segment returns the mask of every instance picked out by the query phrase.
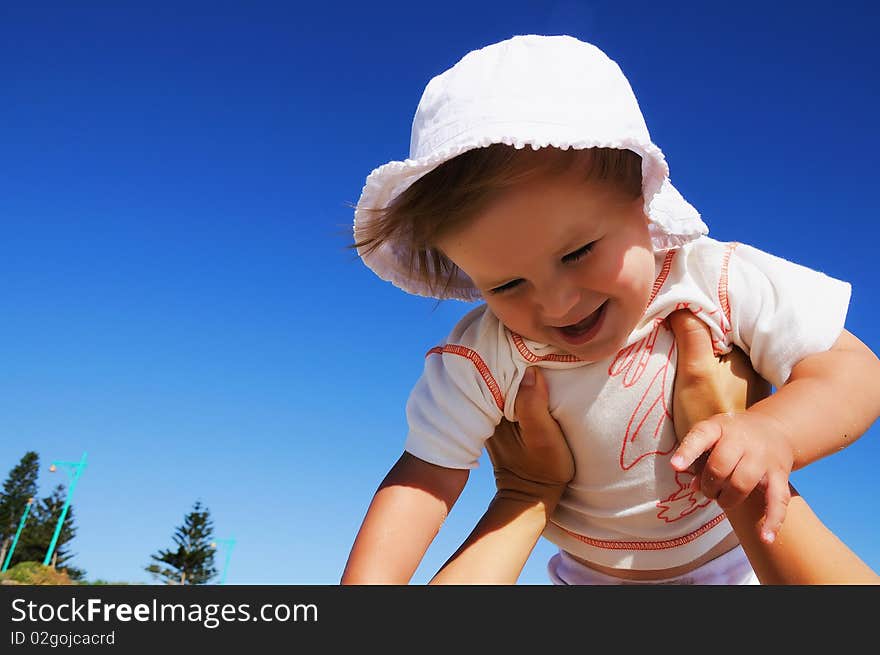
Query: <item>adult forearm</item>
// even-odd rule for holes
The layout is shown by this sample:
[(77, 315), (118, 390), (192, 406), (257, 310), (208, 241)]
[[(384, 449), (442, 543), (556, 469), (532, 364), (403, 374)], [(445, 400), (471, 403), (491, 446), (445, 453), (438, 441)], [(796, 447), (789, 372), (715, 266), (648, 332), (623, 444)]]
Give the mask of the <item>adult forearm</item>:
[(524, 566), (575, 471), (572, 456), (560, 427), (548, 412), (548, 395), (545, 381), (538, 368), (532, 367), (525, 372), (515, 403), (515, 413), (520, 418), (517, 424), (503, 419), (486, 445), (494, 470), (497, 491), (491, 503), (473, 531), (432, 580), (430, 584), (515, 584)]
[(774, 542), (770, 545), (760, 539), (761, 521), (764, 509), (764, 498), (761, 492), (754, 492), (742, 503), (725, 511), (761, 583), (766, 585), (855, 584), (880, 584), (880, 577), (822, 523), (795, 489), (791, 488), (791, 498), (785, 519)]
[(548, 515), (555, 504), (555, 500), (512, 498), (498, 492), (477, 525), (462, 545), (430, 582), (430, 584), (487, 584), (494, 585), (515, 584), (526, 562), (546, 525)]

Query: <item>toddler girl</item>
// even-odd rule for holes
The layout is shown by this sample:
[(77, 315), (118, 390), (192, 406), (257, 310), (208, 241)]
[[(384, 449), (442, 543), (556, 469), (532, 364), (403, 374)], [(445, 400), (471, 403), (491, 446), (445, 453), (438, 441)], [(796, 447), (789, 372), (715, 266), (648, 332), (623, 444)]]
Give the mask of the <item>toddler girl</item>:
[[(851, 443), (880, 415), (877, 357), (844, 328), (850, 285), (742, 244), (714, 242), (696, 210), (672, 186), (663, 152), (652, 142), (632, 90), (618, 66), (596, 47), (566, 36), (518, 36), (470, 53), (426, 86), (413, 122), (410, 159), (378, 167), (368, 177), (355, 212), (355, 242), (365, 263), (382, 278), (413, 294), (483, 302), (461, 319), (444, 342), (428, 352), (424, 371), (406, 403), (409, 429), (404, 451), (377, 491), (352, 550), (342, 583), (408, 582), (502, 417), (513, 420), (516, 389), (540, 376), (549, 389), (549, 408), (569, 441), (577, 471), (543, 533), (561, 549), (551, 563), (551, 578), (560, 584), (628, 580), (749, 584), (757, 581), (721, 508), (736, 506), (759, 485), (766, 489), (765, 540), (771, 541), (784, 518), (790, 472)], [(664, 317), (685, 306), (707, 323), (719, 354), (737, 345), (748, 354), (755, 370), (779, 391), (737, 415), (721, 415), (697, 424), (679, 448), (670, 418), (676, 349)], [(710, 454), (697, 481), (690, 465), (706, 451)]]

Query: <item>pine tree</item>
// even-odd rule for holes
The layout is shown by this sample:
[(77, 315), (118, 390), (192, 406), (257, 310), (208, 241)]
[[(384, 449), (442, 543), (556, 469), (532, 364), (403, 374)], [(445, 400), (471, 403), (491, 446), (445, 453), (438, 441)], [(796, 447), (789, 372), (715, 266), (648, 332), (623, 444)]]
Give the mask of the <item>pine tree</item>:
[(204, 507), (200, 501), (195, 501), (191, 512), (184, 517), (184, 523), (176, 529), (173, 539), (176, 545), (176, 549), (161, 550), (150, 557), (156, 562), (144, 568), (151, 574), (156, 578), (164, 580), (168, 584), (205, 584), (218, 573), (214, 565), (215, 551), (211, 544), (213, 537), (213, 525), (208, 508)]
[(35, 497), (37, 492), (37, 481), (39, 470), (39, 457), (36, 452), (28, 451), (10, 472), (0, 493), (0, 567), (4, 561), (19, 526), (20, 521), (29, 499)]
[[(28, 518), (28, 527), (23, 531), (11, 562), (32, 561), (43, 562), (58, 523), (66, 497), (66, 488), (60, 483), (54, 489), (50, 495), (42, 499), (33, 509), (33, 523)], [(49, 563), (56, 569), (65, 568), (71, 579), (80, 580), (84, 578), (86, 572), (70, 565), (70, 561), (74, 556), (70, 551), (71, 542), (77, 533), (74, 523), (74, 506), (70, 504)]]

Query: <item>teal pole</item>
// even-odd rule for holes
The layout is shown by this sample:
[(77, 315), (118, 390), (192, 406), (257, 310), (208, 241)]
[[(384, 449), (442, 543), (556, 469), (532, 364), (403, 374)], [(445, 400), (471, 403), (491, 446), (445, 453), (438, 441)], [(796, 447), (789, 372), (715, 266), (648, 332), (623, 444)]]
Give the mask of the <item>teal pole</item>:
[(229, 539), (217, 539), (212, 544), (216, 549), (216, 543), (223, 543), (227, 545), (227, 552), (223, 571), (221, 577), (220, 584), (225, 584), (226, 576), (233, 548), (235, 544), (235, 538), (231, 538)]
[(48, 566), (50, 562), (67, 513), (69, 508), (71, 498), (77, 482), (82, 472), (86, 466), (86, 453), (84, 452), (80, 462), (67, 462), (57, 461), (52, 463), (50, 470), (54, 471), (56, 466), (63, 466), (71, 477), (71, 481), (68, 487), (65, 502), (44, 560), (43, 565)]
[(30, 498), (23, 513), (16, 533), (13, 540), (9, 551), (6, 557), (3, 565), (0, 569), (0, 573), (5, 572), (9, 565), (14, 551), (26, 521), (30, 509), (33, 503), (33, 498)]

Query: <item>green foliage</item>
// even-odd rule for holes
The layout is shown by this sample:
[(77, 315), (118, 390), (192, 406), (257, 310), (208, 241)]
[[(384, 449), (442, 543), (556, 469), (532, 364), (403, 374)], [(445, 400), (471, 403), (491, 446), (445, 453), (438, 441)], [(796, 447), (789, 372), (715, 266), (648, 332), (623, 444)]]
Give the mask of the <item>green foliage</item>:
[[(65, 486), (58, 484), (50, 495), (44, 498), (32, 509), (33, 521), (29, 518), (25, 529), (22, 533), (13, 555), (12, 562), (43, 561), (53, 536), (66, 499)], [(85, 572), (69, 564), (74, 555), (70, 551), (71, 542), (77, 532), (74, 523), (74, 506), (70, 504), (53, 552), (52, 562), (57, 569), (66, 568), (71, 578), (77, 580), (84, 579)]]
[[(66, 491), (64, 485), (58, 485), (50, 495), (40, 500), (36, 499), (39, 470), (39, 457), (36, 452), (28, 451), (11, 471), (4, 483), (0, 499), (0, 567), (4, 563), (15, 536), (21, 526), (21, 531), (10, 561), (10, 567), (19, 563), (34, 562), (42, 563), (53, 537), (66, 497)], [(56, 545), (51, 562), (57, 569), (66, 569), (71, 579), (80, 580), (84, 578), (85, 572), (69, 564), (73, 556), (69, 549), (76, 532), (72, 504), (68, 509)], [(28, 501), (33, 498), (34, 503), (28, 512), (25, 522), (21, 523)]]
[(39, 457), (36, 452), (28, 451), (11, 471), (3, 484), (2, 492), (0, 492), (0, 566), (2, 566), (18, 528), (29, 499), (35, 497), (37, 492), (37, 482), (39, 470)]
[(218, 574), (214, 565), (215, 550), (212, 545), (213, 535), (213, 525), (208, 509), (202, 505), (200, 501), (196, 501), (190, 513), (185, 516), (183, 525), (176, 528), (173, 539), (177, 548), (162, 550), (150, 557), (155, 561), (144, 569), (158, 579), (168, 584), (205, 584)]

